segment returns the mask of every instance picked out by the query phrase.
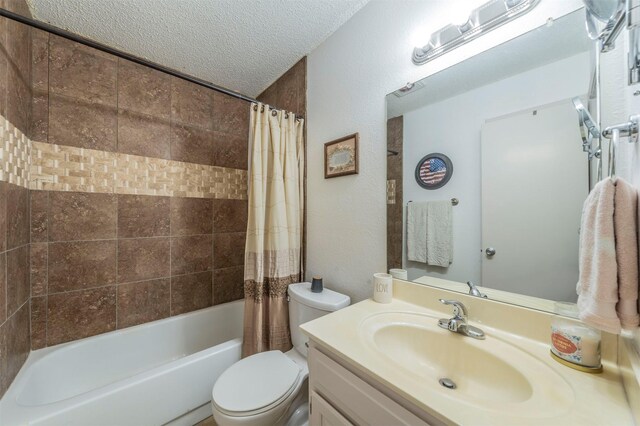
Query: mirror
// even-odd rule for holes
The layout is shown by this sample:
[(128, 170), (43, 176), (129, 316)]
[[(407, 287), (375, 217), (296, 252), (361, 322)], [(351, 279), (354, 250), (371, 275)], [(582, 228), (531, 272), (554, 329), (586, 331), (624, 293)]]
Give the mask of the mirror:
[[(589, 105), (593, 68), (592, 55), (593, 45), (585, 29), (585, 11), (580, 9), (417, 82), (387, 96), (387, 232), (388, 268), (407, 269), (409, 280), (468, 293), (470, 280), (490, 298), (554, 312), (555, 302), (576, 302), (575, 288), (578, 278), (578, 238), (582, 205), (589, 191), (591, 167), (589, 153), (584, 151), (574, 98), (578, 97), (583, 105)], [(431, 165), (424, 166), (432, 154), (448, 159), (430, 188), (420, 183), (421, 177), (434, 176)], [(430, 205), (452, 199), (459, 204), (432, 214)], [(431, 263), (429, 251), (452, 252), (450, 258)], [(407, 221), (427, 217), (423, 227), (412, 222), (409, 235)], [(445, 176), (454, 163), (455, 173)], [(427, 256), (414, 255), (425, 249)]]
[(592, 16), (597, 19), (605, 23), (607, 23), (614, 18), (618, 11), (624, 7), (624, 1), (618, 0), (584, 0), (585, 5), (587, 14)]

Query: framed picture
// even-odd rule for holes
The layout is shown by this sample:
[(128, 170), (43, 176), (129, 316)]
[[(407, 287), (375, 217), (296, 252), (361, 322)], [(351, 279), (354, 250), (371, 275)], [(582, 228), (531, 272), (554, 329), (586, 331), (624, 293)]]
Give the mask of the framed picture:
[(358, 147), (359, 135), (356, 133), (324, 144), (324, 159), (325, 179), (330, 178), (358, 173)]
[(417, 165), (415, 171), (415, 177), (416, 181), (422, 188), (431, 190), (443, 187), (450, 179), (453, 173), (453, 165), (450, 159), (446, 155), (439, 153), (431, 153), (420, 160)]

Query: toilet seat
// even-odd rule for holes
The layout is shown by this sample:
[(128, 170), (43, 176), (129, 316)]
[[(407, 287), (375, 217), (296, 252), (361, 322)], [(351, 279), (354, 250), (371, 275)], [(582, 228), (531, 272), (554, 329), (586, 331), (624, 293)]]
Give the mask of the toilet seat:
[(297, 389), (299, 382), (304, 379), (300, 366), (280, 351), (274, 350), (253, 355), (236, 363), (224, 372), (215, 383), (212, 394), (212, 401), (216, 409), (227, 415), (236, 417), (256, 415), (270, 410), (279, 405), (291, 395), (293, 391)]

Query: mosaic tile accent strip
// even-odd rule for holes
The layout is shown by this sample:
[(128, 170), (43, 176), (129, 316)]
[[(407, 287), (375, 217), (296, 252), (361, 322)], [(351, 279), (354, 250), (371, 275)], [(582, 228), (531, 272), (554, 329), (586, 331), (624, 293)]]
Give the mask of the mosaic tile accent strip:
[(76, 192), (128, 194), (247, 200), (247, 170), (204, 165), (67, 146), (32, 141), (4, 117), (0, 115), (0, 180), (24, 187), (36, 190), (71, 191)]
[(0, 152), (0, 180), (4, 181), (27, 188), (29, 184), (31, 142), (29, 138), (2, 116), (0, 116), (0, 135), (1, 139)]
[(67, 191), (189, 197), (227, 199), (247, 199), (247, 171), (243, 170), (189, 163), (96, 150), (44, 143), (34, 141), (32, 144), (30, 189), (39, 190)]
[(387, 203), (388, 205), (392, 205), (396, 203), (396, 180), (394, 179), (392, 180), (387, 180)]
[(32, 145), (30, 189), (45, 190), (86, 192), (97, 193), (114, 193), (117, 162), (115, 153), (45, 143), (33, 141)]

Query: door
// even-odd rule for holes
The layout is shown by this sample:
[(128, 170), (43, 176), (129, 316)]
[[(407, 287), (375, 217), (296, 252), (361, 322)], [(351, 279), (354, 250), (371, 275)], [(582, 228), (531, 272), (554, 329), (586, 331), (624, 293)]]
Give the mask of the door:
[(578, 244), (581, 209), (588, 192), (588, 157), (582, 150), (576, 114), (571, 101), (567, 100), (488, 121), (483, 125), (481, 138), (482, 198), (482, 286), (560, 301), (576, 301), (575, 286), (578, 279)]

